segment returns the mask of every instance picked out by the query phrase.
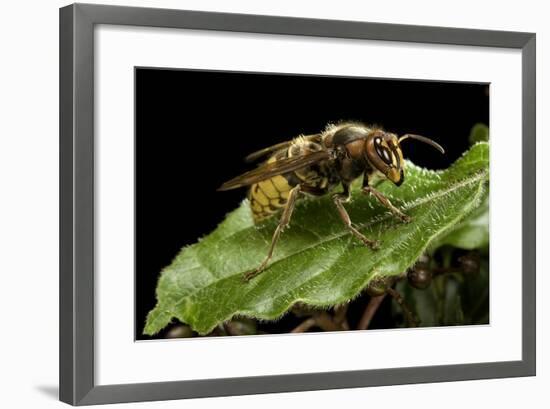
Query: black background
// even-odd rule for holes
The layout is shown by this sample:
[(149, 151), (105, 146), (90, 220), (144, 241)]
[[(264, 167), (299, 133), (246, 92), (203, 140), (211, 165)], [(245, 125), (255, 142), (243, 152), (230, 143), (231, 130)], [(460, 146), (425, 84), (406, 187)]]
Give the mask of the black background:
[(383, 126), (387, 130), (398, 134), (415, 133), (430, 137), (445, 147), (447, 154), (442, 156), (428, 146), (410, 141), (403, 144), (404, 156), (419, 165), (434, 169), (447, 167), (467, 149), (470, 129), (477, 122), (489, 123), (488, 85), (479, 84), (384, 80), (353, 78), (135, 68), (136, 107), (136, 339), (149, 339), (141, 334), (147, 312), (155, 306), (155, 287), (161, 269), (168, 265), (182, 247), (211, 232), (223, 219), (225, 214), (237, 207), (246, 194), (245, 189), (223, 192), (215, 191), (223, 182), (249, 169), (242, 159), (251, 152), (298, 135), (319, 132), (330, 122), (356, 120)]

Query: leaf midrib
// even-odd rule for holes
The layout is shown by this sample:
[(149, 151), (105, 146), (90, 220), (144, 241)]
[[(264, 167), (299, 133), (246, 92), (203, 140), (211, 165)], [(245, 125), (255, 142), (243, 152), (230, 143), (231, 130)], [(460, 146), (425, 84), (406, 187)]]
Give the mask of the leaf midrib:
[[(249, 309), (236, 309), (225, 316), (221, 321), (225, 321), (236, 315), (251, 316), (261, 319), (272, 319), (288, 310), (293, 305), (298, 302), (302, 302), (315, 307), (325, 307), (331, 305), (337, 305), (348, 300), (347, 298), (338, 299), (332, 302), (326, 303), (319, 303), (313, 302), (304, 297), (297, 297), (290, 302), (284, 304), (280, 311), (273, 314), (259, 314), (254, 312), (254, 308), (266, 303), (264, 302), (257, 303)], [(440, 229), (435, 236), (440, 234), (454, 225), (463, 217), (459, 215)], [(355, 288), (363, 288), (376, 276), (376, 272), (373, 274), (368, 276)], [(303, 285), (322, 274), (323, 274), (327, 271), (323, 271), (310, 277), (300, 285)], [(484, 190), (482, 185), (480, 184), (476, 192), (475, 196), (476, 200)], [(421, 254), (429, 245), (429, 241), (420, 252)], [(475, 199), (470, 206), (468, 211), (470, 211), (475, 202)], [(333, 266), (341, 256), (338, 256), (336, 261), (333, 262), (331, 266)], [(204, 331), (208, 332), (211, 328)], [(289, 293), (286, 291), (285, 295)], [(466, 184), (461, 185), (465, 186)]]
[[(484, 170), (475, 174), (468, 178), (462, 180), (446, 189), (442, 189), (409, 202), (405, 203), (403, 207), (408, 210), (413, 209), (429, 201), (443, 197), (463, 187), (483, 180), (487, 176), (488, 172)], [(274, 259), (270, 267), (282, 260), (296, 256), (320, 245), (326, 244), (346, 236), (351, 236), (350, 232), (345, 229), (340, 232), (327, 237), (328, 238), (311, 245), (303, 247), (299, 250), (293, 253), (288, 254), (281, 258)], [(193, 297), (196, 293), (207, 289), (221, 281), (228, 280), (237, 275), (242, 275), (242, 271), (225, 276), (215, 281), (211, 282), (192, 293), (188, 293), (175, 303), (176, 311), (183, 304), (185, 300)], [(389, 214), (384, 214), (373, 218), (368, 222), (357, 224), (360, 229), (369, 227), (387, 220), (395, 216)], [(202, 268), (209, 269), (201, 263)]]
[[(463, 215), (459, 215), (437, 231), (439, 232), (433, 236), (438, 237), (441, 233), (455, 225), (463, 218)], [(298, 301), (304, 302), (310, 305), (320, 307), (335, 304), (333, 303), (319, 304), (310, 302), (305, 298), (300, 298), (287, 305), (284, 309), (285, 312), (292, 304)], [(373, 274), (366, 277), (358, 287), (363, 288), (374, 278), (379, 275), (375, 271)], [(300, 285), (306, 284), (329, 270), (325, 270), (311, 276)], [(337, 263), (343, 255), (339, 255), (330, 265), (329, 269), (336, 265)], [(475, 195), (476, 199), (478, 199), (483, 190), (480, 183), (480, 186)], [(241, 314), (245, 315), (249, 314), (247, 310), (240, 310), (232, 314)], [(429, 240), (420, 252), (421, 253), (429, 246), (430, 242)], [(340, 300), (335, 302), (338, 304), (346, 300)], [(471, 211), (472, 203), (469, 207), (468, 211)], [(406, 233), (407, 237), (411, 234), (410, 233)], [(260, 305), (263, 303), (256, 303), (256, 305)], [(302, 251), (294, 253), (294, 254), (298, 254)], [(406, 241), (404, 238), (401, 242)], [(461, 186), (467, 186), (465, 184)], [(308, 247), (312, 249), (312, 246)]]
[[(428, 201), (440, 198), (467, 185), (480, 181), (487, 176), (488, 171), (481, 171), (468, 178), (464, 179), (455, 185), (448, 188), (433, 192), (415, 200), (404, 203), (402, 207), (405, 210), (413, 209), (424, 204)], [(351, 234), (348, 229), (344, 229), (339, 232), (331, 235), (327, 235), (325, 240), (316, 241), (315, 243), (301, 248), (296, 252), (287, 254), (283, 257), (277, 258), (274, 257), (271, 266), (284, 259), (295, 256), (315, 247), (328, 243), (346, 236), (350, 236)], [(394, 217), (391, 213), (385, 213), (374, 217), (367, 222), (359, 223), (355, 225), (360, 229), (370, 227)], [(220, 279), (229, 278), (242, 273), (242, 270), (236, 273), (221, 277)], [(238, 231), (224, 238), (224, 241), (242, 231)], [(202, 267), (208, 270), (208, 267), (201, 263)]]

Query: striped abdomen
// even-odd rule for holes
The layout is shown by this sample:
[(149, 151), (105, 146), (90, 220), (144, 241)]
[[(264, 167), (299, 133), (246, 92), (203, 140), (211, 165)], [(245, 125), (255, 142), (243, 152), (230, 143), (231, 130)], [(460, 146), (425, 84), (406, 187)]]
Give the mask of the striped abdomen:
[[(312, 188), (318, 191), (324, 191), (330, 189), (339, 180), (337, 175), (333, 172), (328, 164), (320, 162), (303, 168), (256, 183), (251, 186), (248, 196), (255, 223), (273, 215), (286, 205), (289, 195), (290, 190), (298, 184)], [(273, 155), (267, 162), (271, 163), (282, 158), (307, 155), (311, 153), (323, 149), (320, 143), (301, 137), (294, 139), (288, 149), (281, 150)]]
[[(278, 175), (271, 178), (251, 185), (248, 196), (255, 223), (261, 221), (271, 216), (285, 206), (287, 202), (289, 193), (292, 187), (283, 175)], [(272, 156), (267, 162), (272, 162), (276, 160), (276, 156)]]

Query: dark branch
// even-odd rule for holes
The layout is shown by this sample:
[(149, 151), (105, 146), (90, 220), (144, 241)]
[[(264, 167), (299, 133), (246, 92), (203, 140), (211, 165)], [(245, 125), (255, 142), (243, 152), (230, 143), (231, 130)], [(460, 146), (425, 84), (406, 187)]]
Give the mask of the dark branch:
[(363, 330), (367, 329), (371, 321), (382, 302), (386, 295), (387, 294), (382, 294), (382, 295), (371, 297), (357, 327), (358, 330)]
[(401, 307), (403, 311), (406, 320), (409, 327), (418, 327), (419, 324), (417, 320), (414, 316), (401, 294), (394, 289), (390, 287), (387, 292)]

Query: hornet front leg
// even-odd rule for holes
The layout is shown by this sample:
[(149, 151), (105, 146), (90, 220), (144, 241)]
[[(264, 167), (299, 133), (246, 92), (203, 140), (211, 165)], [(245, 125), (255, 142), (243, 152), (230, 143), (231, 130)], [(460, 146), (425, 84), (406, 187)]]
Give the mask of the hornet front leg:
[(362, 192), (368, 195), (371, 194), (385, 207), (390, 210), (393, 215), (398, 218), (403, 222), (408, 224), (412, 220), (410, 216), (407, 215), (401, 211), (391, 203), (389, 199), (380, 192), (373, 187), (369, 186), (368, 181), (367, 175), (365, 175), (363, 181)]

